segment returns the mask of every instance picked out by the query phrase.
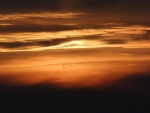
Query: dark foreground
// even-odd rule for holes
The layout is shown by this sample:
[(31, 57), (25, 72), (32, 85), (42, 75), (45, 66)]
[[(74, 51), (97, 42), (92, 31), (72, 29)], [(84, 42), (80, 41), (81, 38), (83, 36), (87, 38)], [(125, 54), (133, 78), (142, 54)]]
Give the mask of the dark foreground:
[(143, 93), (143, 91), (139, 91), (129, 92), (124, 90), (110, 89), (78, 89), (62, 89), (51, 87), (47, 85), (32, 85), (34, 86), (11, 87), (1, 86), (0, 91), (0, 113), (138, 113), (136, 112), (145, 113), (149, 113), (150, 111), (150, 93), (147, 88)]

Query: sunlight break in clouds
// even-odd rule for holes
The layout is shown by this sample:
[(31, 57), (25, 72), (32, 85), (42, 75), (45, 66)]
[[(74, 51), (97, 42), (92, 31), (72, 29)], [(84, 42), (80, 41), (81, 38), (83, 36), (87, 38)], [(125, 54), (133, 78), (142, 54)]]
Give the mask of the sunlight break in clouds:
[[(111, 84), (111, 82), (127, 76), (134, 76), (138, 73), (143, 73), (145, 76), (149, 71), (150, 53), (149, 55), (150, 43), (150, 35), (149, 16), (146, 9), (147, 5), (141, 7), (137, 15), (134, 10), (138, 8), (135, 4), (128, 0), (124, 2), (120, 1), (111, 2), (107, 2), (103, 0), (83, 0), (78, 1), (74, 0), (70, 1), (66, 0), (58, 0), (57, 2), (52, 0), (38, 1), (36, 4), (30, 5), (31, 1), (34, 3), (36, 0), (24, 0), (21, 2), (11, 2), (12, 6), (8, 6), (7, 1), (5, 1), (0, 1), (0, 50), (0, 79), (4, 84), (15, 85), (52, 84), (61, 87), (97, 87)], [(18, 6), (19, 3), (23, 4), (22, 8)], [(122, 8), (128, 6), (128, 11)], [(129, 7), (128, 3), (132, 3), (132, 7)], [(112, 5), (114, 9), (110, 9)], [(97, 4), (93, 4), (94, 1)], [(115, 8), (117, 6), (119, 10)]]
[[(87, 27), (79, 28), (73, 25), (74, 26), (70, 25), (69, 24), (70, 28), (65, 27), (63, 28), (59, 31), (60, 26), (58, 26), (58, 31), (52, 31), (51, 32), (51, 28), (45, 28), (50, 30), (50, 31), (44, 32), (40, 32), (40, 30), (37, 32), (29, 32), (23, 33), (25, 32), (15, 33), (1, 33), (0, 43), (1, 51), (30, 51), (35, 50), (37, 51), (49, 49), (74, 48), (81, 48), (102, 47), (149, 47), (149, 36), (150, 28), (146, 26), (138, 25), (132, 25), (124, 26), (116, 23), (116, 25), (114, 24), (110, 27), (106, 25), (106, 28), (100, 28), (92, 29)], [(46, 25), (42, 25), (43, 29), (45, 29), (44, 27)], [(7, 27), (10, 31), (12, 28)], [(71, 27), (75, 27), (73, 31)], [(79, 43), (74, 43), (74, 42), (78, 42)], [(56, 26), (53, 27), (57, 27), (57, 24)], [(101, 27), (101, 25), (98, 26)]]

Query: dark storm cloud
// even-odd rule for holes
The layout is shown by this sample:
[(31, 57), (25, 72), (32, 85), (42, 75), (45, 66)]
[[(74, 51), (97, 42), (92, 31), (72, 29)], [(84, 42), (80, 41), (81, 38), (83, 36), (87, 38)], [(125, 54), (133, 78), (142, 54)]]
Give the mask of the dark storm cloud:
[(87, 11), (113, 11), (118, 12), (122, 11), (133, 12), (147, 11), (147, 13), (150, 9), (149, 8), (149, 4), (150, 2), (147, 0), (121, 0), (123, 1), (117, 0), (21, 0), (23, 1), (17, 0), (0, 0), (0, 12), (3, 13), (20, 12), (29, 12), (46, 11), (80, 11), (78, 12)]

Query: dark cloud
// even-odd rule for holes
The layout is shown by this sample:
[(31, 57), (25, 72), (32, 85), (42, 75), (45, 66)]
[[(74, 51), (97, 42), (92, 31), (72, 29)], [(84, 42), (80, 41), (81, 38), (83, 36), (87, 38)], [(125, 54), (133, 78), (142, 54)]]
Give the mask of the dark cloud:
[(119, 39), (115, 39), (111, 38), (113, 39), (107, 38), (109, 39), (105, 38), (107, 39), (102, 39), (102, 41), (106, 42), (108, 44), (124, 44), (128, 42), (128, 41), (124, 39), (121, 39), (117, 38)]
[(33, 40), (24, 42), (20, 41), (8, 42), (0, 42), (0, 47), (7, 48), (18, 48), (32, 46), (45, 46), (43, 47), (48, 46), (53, 46), (58, 45), (62, 43), (67, 42), (73, 40), (70, 38), (55, 38), (57, 39), (43, 40), (38, 40), (40, 41), (36, 40)]
[(47, 39), (43, 40), (32, 40), (20, 41), (6, 42), (0, 42), (0, 47), (5, 48), (11, 48), (9, 49), (14, 48), (18, 48), (32, 46), (40, 46), (44, 47), (49, 46), (54, 46), (67, 42), (77, 40), (86, 40), (84, 39), (89, 40), (95, 40), (99, 38), (96, 36), (92, 38), (91, 36), (86, 36), (88, 37), (82, 36), (84, 37), (80, 36), (82, 37), (77, 37), (79, 38), (75, 37), (61, 38), (48, 39), (50, 40)]
[(104, 43), (113, 44), (124, 44), (130, 42), (145, 41), (149, 42), (150, 40), (150, 31), (145, 32), (147, 33), (141, 34), (124, 34), (124, 36), (122, 37), (117, 36), (111, 37), (106, 37), (100, 38), (100, 40), (106, 42)]
[(0, 26), (0, 33), (9, 33), (24, 32), (50, 32), (63, 31), (67, 30), (80, 29), (76, 26), (62, 25), (46, 25), (32, 24), (25, 24), (17, 25), (18, 24), (14, 25), (2, 26)]
[(44, 46), (51, 46), (58, 45), (65, 42), (72, 41), (72, 39), (70, 38), (56, 38), (58, 39), (53, 39), (49, 41), (41, 41), (37, 42), (39, 45)]
[(142, 34), (122, 34), (120, 37), (119, 35), (117, 36), (116, 37), (114, 32), (114, 36), (108, 36), (94, 35), (82, 36), (78, 37), (78, 40), (93, 40), (102, 41), (108, 44), (124, 44), (130, 42), (145, 41), (149, 41), (150, 39), (150, 31), (146, 31), (146, 33)]
[(16, 42), (18, 41), (14, 42), (0, 42), (0, 47), (7, 48), (15, 48), (27, 46), (32, 45), (30, 43), (20, 42)]
[(40, 0), (21, 0), (23, 1), (17, 0), (1, 0), (0, 3), (0, 12), (2, 13), (21, 12), (34, 12), (41, 11), (39, 12), (46, 11), (51, 11), (49, 12), (58, 11), (77, 11), (81, 12), (88, 11), (98, 11), (117, 12), (137, 12), (138, 10), (138, 14), (140, 12), (144, 12), (146, 11), (148, 13), (150, 9), (149, 8), (149, 1), (147, 0), (122, 0), (124, 1), (116, 0), (78, 0)]
[(134, 37), (130, 40), (135, 41), (150, 41), (150, 31), (146, 31), (146, 33), (145, 34), (137, 35), (131, 35), (131, 37)]
[(57, 11), (63, 9), (61, 8), (62, 2), (61, 0), (21, 0), (23, 1), (17, 0), (0, 0), (0, 12), (3, 13), (8, 13), (23, 12), (37, 12), (41, 11), (39, 12), (46, 11)]
[[(0, 47), (5, 48), (11, 48), (9, 49), (26, 47), (35, 46), (42, 46), (40, 47), (54, 46), (59, 45), (66, 42), (81, 40), (88, 40), (103, 41), (104, 43), (111, 44), (124, 44), (129, 42), (146, 41), (150, 40), (149, 32), (145, 34), (133, 35), (132, 34), (129, 38), (128, 35), (124, 35), (121, 39), (121, 37), (108, 36), (94, 35), (83, 36), (85, 35), (81, 36), (83, 35), (75, 37), (58, 38), (49, 39), (33, 40), (17, 41), (0, 42)], [(68, 46), (70, 46), (69, 44)]]
[(116, 0), (80, 0), (80, 2), (78, 1), (76, 1), (75, 7), (78, 6), (79, 8), (80, 9), (90, 11), (94, 10), (97, 11), (101, 11), (116, 12), (130, 12), (128, 13), (132, 12), (143, 11), (141, 12), (145, 11), (150, 10), (149, 7), (149, 1), (143, 0), (122, 0), (124, 1)]

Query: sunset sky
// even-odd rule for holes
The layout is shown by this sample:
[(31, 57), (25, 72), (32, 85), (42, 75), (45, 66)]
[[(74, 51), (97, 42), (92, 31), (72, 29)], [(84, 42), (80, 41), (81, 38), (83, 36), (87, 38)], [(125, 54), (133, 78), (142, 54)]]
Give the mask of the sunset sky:
[[(1, 0), (0, 3), (0, 73), (0, 79), (2, 84), (16, 85), (45, 84), (53, 84), (60, 87), (70, 88), (75, 87), (87, 87), (111, 85), (113, 82), (125, 77), (135, 76), (140, 73), (140, 74), (145, 76), (150, 70), (149, 65), (150, 67), (150, 18), (149, 11), (150, 13), (149, 2), (146, 0), (126, 0), (124, 1), (118, 0), (48, 0)], [(135, 83), (135, 87), (139, 85)]]
[(139, 113), (150, 113), (150, 111), (144, 112), (144, 110), (149, 109), (150, 97), (149, 99), (150, 91), (150, 0), (0, 0), (0, 113), (132, 113)]

